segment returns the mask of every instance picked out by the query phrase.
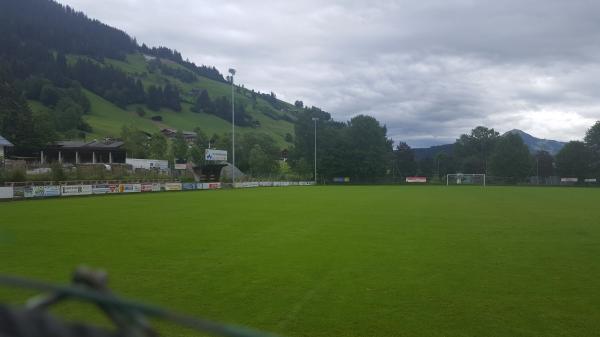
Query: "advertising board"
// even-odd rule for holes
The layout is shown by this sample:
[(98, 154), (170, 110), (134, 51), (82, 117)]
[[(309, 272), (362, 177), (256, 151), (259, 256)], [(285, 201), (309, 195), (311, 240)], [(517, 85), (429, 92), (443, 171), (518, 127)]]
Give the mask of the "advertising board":
[(405, 181), (408, 183), (425, 183), (427, 182), (427, 178), (425, 177), (415, 176), (411, 176), (413, 177), (406, 177)]
[(13, 197), (13, 187), (0, 187), (0, 199), (12, 199)]
[(93, 191), (92, 185), (62, 185), (61, 188), (61, 195), (64, 196), (71, 196), (86, 195), (90, 195), (94, 192)]
[(227, 161), (227, 151), (223, 150), (210, 149), (206, 149), (205, 152), (205, 160), (210, 161)]
[(165, 191), (181, 191), (182, 189), (182, 184), (180, 183), (165, 183), (164, 186)]

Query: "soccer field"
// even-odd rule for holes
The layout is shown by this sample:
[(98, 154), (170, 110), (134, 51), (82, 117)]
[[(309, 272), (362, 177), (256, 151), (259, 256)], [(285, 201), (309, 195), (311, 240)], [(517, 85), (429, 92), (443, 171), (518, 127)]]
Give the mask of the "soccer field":
[[(301, 187), (143, 194), (0, 203), (0, 272), (64, 283), (76, 265), (84, 264), (109, 270), (111, 289), (122, 295), (215, 320), (245, 325), (290, 336), (598, 336), (600, 332), (600, 189), (560, 188), (386, 186)], [(0, 301), (20, 302), (30, 293), (0, 289)], [(67, 306), (59, 311), (77, 319), (93, 310)], [(169, 336), (190, 335), (189, 331), (162, 325)]]

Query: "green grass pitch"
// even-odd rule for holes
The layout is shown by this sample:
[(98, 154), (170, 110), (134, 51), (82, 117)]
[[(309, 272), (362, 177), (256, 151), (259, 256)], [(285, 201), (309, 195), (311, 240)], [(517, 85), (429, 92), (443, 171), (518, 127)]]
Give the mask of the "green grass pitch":
[[(231, 322), (291, 336), (592, 336), (600, 334), (600, 189), (485, 187), (347, 187), (293, 187), (110, 196), (0, 203), (0, 272), (64, 283), (75, 266), (82, 263), (109, 270), (112, 289), (122, 295), (220, 321)], [(19, 303), (31, 293), (0, 289), (0, 301)], [(81, 318), (94, 310), (70, 305), (56, 309), (72, 318)], [(160, 324), (169, 336), (190, 336), (186, 330)]]

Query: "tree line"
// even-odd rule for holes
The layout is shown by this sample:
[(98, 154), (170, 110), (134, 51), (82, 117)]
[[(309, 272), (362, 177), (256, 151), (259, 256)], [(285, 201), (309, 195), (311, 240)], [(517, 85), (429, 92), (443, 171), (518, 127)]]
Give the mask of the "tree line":
[[(204, 157), (206, 148), (211, 148), (227, 150), (231, 157), (232, 152), (231, 133), (214, 134), (210, 137), (199, 128), (195, 128), (196, 137), (193, 142), (188, 142), (185, 138), (183, 132), (179, 130), (172, 140), (168, 140), (161, 132), (150, 134), (140, 130), (133, 126), (124, 126), (121, 131), (121, 139), (130, 158), (147, 158), (168, 160), (172, 162), (176, 161), (191, 162), (198, 166), (205, 163)], [(265, 133), (253, 132), (236, 136), (236, 165), (239, 169), (256, 177), (275, 174), (280, 172), (281, 151), (272, 137)]]
[(422, 159), (417, 161), (413, 150), (405, 143), (400, 143), (394, 152), (394, 172), (399, 176), (421, 175), (430, 177), (437, 176), (441, 178), (450, 173), (485, 174), (496, 177), (507, 183), (515, 183), (524, 181), (529, 177), (547, 178), (556, 176), (577, 178), (581, 181), (587, 178), (600, 178), (600, 120), (587, 130), (583, 141), (570, 141), (554, 156), (548, 152), (543, 150), (532, 153), (519, 135), (515, 133), (509, 133), (501, 135), (493, 129), (481, 126), (475, 128), (468, 134), (461, 135), (454, 144), (452, 153), (439, 153), (435, 156)]

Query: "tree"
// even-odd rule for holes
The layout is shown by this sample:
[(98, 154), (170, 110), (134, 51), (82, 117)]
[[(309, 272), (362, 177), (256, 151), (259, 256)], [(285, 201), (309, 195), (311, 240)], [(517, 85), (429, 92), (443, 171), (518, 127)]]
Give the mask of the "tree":
[(15, 145), (17, 153), (27, 153), (38, 150), (44, 146), (52, 135), (38, 134), (34, 125), (34, 120), (33, 115), (27, 103), (14, 89), (10, 84), (4, 83), (0, 79), (0, 134), (5, 137)]
[(296, 100), (294, 103), (295, 106), (299, 108), (303, 108), (304, 106), (304, 105), (303, 101), (299, 100)]
[(250, 151), (249, 156), (249, 165), (250, 171), (252, 175), (257, 176), (261, 174), (266, 174), (272, 172), (272, 165), (269, 164), (269, 159), (267, 155), (258, 144), (255, 144)]
[(454, 145), (454, 153), (458, 160), (461, 161), (463, 173), (487, 173), (487, 165), (500, 134), (493, 129), (481, 126), (475, 127), (477, 128), (472, 129), (470, 134), (465, 134), (461, 135)]
[(419, 176), (432, 177), (434, 174), (434, 161), (431, 157), (427, 157), (418, 161), (418, 174)]
[(124, 148), (126, 149), (128, 157), (133, 158), (148, 158), (148, 139), (147, 135), (135, 127), (129, 126), (123, 126), (121, 132), (121, 138), (124, 143)]
[(380, 125), (376, 119), (370, 116), (360, 115), (351, 119), (348, 125), (348, 139), (348, 151), (350, 155), (347, 159), (346, 164), (350, 169), (351, 175), (359, 179), (367, 179), (384, 176), (388, 167), (388, 163), (389, 155), (392, 151), (392, 142), (387, 137), (387, 130), (385, 126)]
[(590, 172), (591, 156), (591, 152), (584, 142), (576, 141), (571, 141), (564, 146), (556, 156), (556, 164), (558, 173), (563, 177), (575, 177), (583, 180)]
[(590, 149), (591, 161), (591, 168), (594, 174), (600, 175), (600, 121), (597, 121), (591, 128), (587, 130), (584, 140), (586, 145)]
[(546, 151), (538, 151), (535, 155), (536, 166), (535, 168), (537, 176), (542, 177), (549, 177), (554, 175), (554, 158), (551, 154)]
[(174, 138), (172, 145), (172, 151), (173, 155), (176, 160), (187, 160), (188, 158), (188, 145), (181, 130), (178, 130)]
[(167, 150), (168, 146), (167, 141), (163, 134), (157, 131), (151, 138), (149, 144), (149, 154), (151, 158), (156, 159), (163, 159), (167, 158)]
[(189, 156), (192, 162), (196, 165), (200, 165), (204, 163), (204, 158), (205, 156), (204, 149), (199, 147), (199, 146), (195, 144), (190, 148), (189, 152)]
[(214, 109), (213, 104), (206, 90), (202, 90), (200, 94), (196, 99), (195, 103), (191, 110), (198, 113), (203, 112), (208, 113), (212, 113)]
[(442, 179), (448, 174), (456, 173), (456, 164), (453, 156), (449, 155), (445, 153), (437, 153), (435, 162), (436, 166), (436, 170), (439, 178)]
[(513, 180), (518, 181), (530, 175), (532, 170), (532, 161), (529, 149), (518, 134), (508, 133), (498, 139), (491, 156), (489, 165), (491, 173), (494, 175), (502, 177), (508, 177)]
[(416, 172), (417, 164), (415, 160), (414, 152), (408, 144), (404, 142), (400, 142), (396, 147), (396, 149), (393, 154), (394, 166), (394, 175), (397, 175), (401, 177), (414, 176)]

